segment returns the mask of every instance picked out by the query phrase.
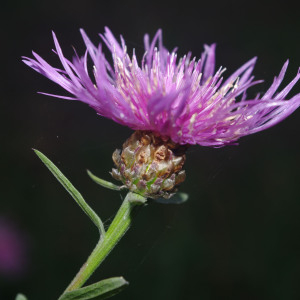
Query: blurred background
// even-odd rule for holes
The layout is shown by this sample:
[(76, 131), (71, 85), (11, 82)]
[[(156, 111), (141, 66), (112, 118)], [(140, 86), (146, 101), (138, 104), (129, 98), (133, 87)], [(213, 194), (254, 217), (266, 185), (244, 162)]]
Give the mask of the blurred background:
[[(31, 148), (39, 149), (56, 163), (108, 225), (121, 202), (121, 196), (116, 192), (106, 190), (93, 183), (86, 174), (86, 168), (105, 179), (110, 180), (109, 172), (113, 166), (111, 155), (115, 148), (120, 147), (132, 131), (99, 116), (88, 106), (78, 102), (70, 102), (40, 95), (35, 92), (63, 93), (56, 85), (21, 63), (21, 55), (30, 56), (32, 48), (49, 62), (59, 67), (58, 59), (52, 51), (53, 45), (51, 30), (56, 32), (66, 57), (73, 57), (73, 45), (80, 55), (84, 53), (84, 46), (78, 28), (84, 28), (94, 43), (100, 42), (98, 35), (108, 25), (116, 36), (123, 34), (130, 53), (134, 47), (141, 59), (143, 51), (143, 36), (147, 31), (152, 37), (158, 28), (163, 28), (165, 45), (169, 50), (178, 45), (180, 56), (191, 50), (199, 58), (205, 43), (217, 42), (217, 66), (226, 66), (228, 75), (253, 56), (259, 57), (255, 71), (256, 78), (266, 80), (258, 87), (252, 89), (253, 94), (266, 91), (286, 59), (291, 59), (284, 85), (288, 83), (295, 75), (300, 64), (300, 20), (297, 7), (285, 1), (177, 1), (117, 1), (69, 0), (61, 1), (15, 0), (1, 5), (1, 80), (0, 123), (1, 127), (0, 232), (0, 300), (13, 300), (17, 292), (22, 292), (32, 300), (56, 300), (83, 263), (97, 241), (97, 231), (89, 220), (34, 154)], [(112, 276), (123, 275), (131, 285), (114, 299), (157, 299), (204, 299), (300, 299), (300, 218), (299, 175), (300, 159), (300, 110), (275, 127), (240, 140), (240, 145), (214, 149), (197, 146), (189, 148), (186, 165), (187, 179), (180, 189), (190, 194), (190, 200), (181, 206), (152, 204), (141, 210), (128, 234), (114, 250), (89, 282), (94, 282)], [(288, 97), (300, 92), (299, 83)]]

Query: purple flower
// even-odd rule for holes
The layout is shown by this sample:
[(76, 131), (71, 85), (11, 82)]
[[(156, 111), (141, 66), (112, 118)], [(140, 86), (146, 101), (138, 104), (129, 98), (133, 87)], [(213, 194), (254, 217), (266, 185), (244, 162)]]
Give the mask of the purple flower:
[(28, 246), (25, 238), (23, 233), (19, 231), (13, 223), (1, 217), (0, 218), (0, 276), (3, 276), (12, 278), (17, 277), (24, 274), (27, 268), (28, 262), (27, 251)]
[[(112, 54), (113, 66), (107, 61), (102, 51), (102, 45), (95, 47), (82, 29), (81, 33), (87, 49), (84, 56), (80, 57), (76, 54), (72, 62), (65, 58), (54, 33), (53, 35), (56, 51), (64, 69), (58, 69), (51, 66), (37, 54), (33, 52), (35, 59), (24, 57), (24, 62), (32, 68), (58, 84), (74, 96), (72, 97), (55, 95), (51, 95), (59, 98), (82, 101), (96, 110), (98, 114), (135, 130), (149, 130), (171, 138), (175, 142), (181, 144), (196, 144), (216, 147), (234, 143), (240, 137), (261, 131), (274, 125), (286, 118), (300, 105), (300, 93), (288, 100), (286, 96), (299, 79), (300, 75), (299, 71), (294, 79), (284, 88), (279, 92), (277, 91), (284, 77), (288, 65), (288, 61), (284, 64), (280, 73), (263, 96), (258, 95), (253, 99), (247, 99), (246, 91), (250, 87), (263, 81), (255, 81), (252, 72), (257, 58), (252, 58), (224, 81), (222, 75), (226, 69), (221, 67), (215, 72), (215, 44), (205, 46), (200, 59), (191, 58), (191, 52), (178, 60), (176, 49), (169, 53), (162, 43), (162, 31), (158, 30), (151, 44), (148, 35), (144, 36), (145, 52), (142, 62), (138, 63), (134, 50), (130, 57), (122, 35), (120, 45), (109, 29), (105, 27), (105, 34), (100, 36)], [(93, 78), (89, 75), (88, 66), (88, 54), (93, 62)]]

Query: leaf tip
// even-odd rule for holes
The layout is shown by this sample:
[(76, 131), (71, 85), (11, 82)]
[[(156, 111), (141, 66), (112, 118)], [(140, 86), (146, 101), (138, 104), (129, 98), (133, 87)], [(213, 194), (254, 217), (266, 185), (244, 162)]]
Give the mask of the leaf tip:
[(27, 300), (27, 299), (25, 295), (21, 293), (18, 293), (16, 296), (15, 300)]
[(40, 157), (42, 154), (40, 151), (34, 148), (31, 149), (34, 151), (36, 155)]
[(120, 279), (120, 281), (125, 285), (129, 285), (129, 282), (122, 276), (118, 278)]

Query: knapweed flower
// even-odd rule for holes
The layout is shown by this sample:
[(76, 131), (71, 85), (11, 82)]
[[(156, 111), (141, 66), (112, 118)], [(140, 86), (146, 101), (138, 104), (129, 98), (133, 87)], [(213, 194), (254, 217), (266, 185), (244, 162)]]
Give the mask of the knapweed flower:
[[(145, 130), (155, 132), (161, 135), (170, 137), (175, 143), (184, 144), (194, 144), (217, 147), (233, 143), (241, 137), (247, 135), (267, 129), (281, 121), (297, 109), (300, 103), (300, 94), (296, 95), (287, 101), (286, 96), (300, 78), (299, 72), (293, 80), (279, 92), (277, 91), (284, 77), (288, 64), (288, 60), (284, 65), (279, 75), (263, 96), (259, 95), (253, 99), (248, 99), (246, 93), (248, 88), (262, 81), (255, 81), (252, 72), (257, 58), (252, 58), (224, 81), (222, 76), (225, 70), (222, 66), (215, 72), (215, 44), (208, 46), (206, 44), (199, 60), (191, 59), (191, 52), (178, 60), (176, 50), (168, 52), (162, 42), (162, 31), (158, 30), (151, 44), (148, 35), (144, 36), (145, 53), (139, 65), (134, 50), (132, 56), (128, 54), (125, 42), (121, 35), (121, 45), (115, 38), (109, 29), (105, 27), (105, 34), (100, 36), (112, 54), (113, 64), (109, 63), (102, 51), (102, 45), (95, 47), (82, 29), (81, 33), (87, 49), (84, 56), (80, 57), (76, 54), (71, 61), (64, 57), (60, 46), (54, 33), (53, 35), (56, 51), (64, 69), (58, 69), (51, 66), (37, 54), (33, 52), (35, 59), (24, 57), (24, 62), (32, 68), (58, 84), (74, 96), (73, 97), (52, 95), (63, 99), (78, 100), (86, 103), (96, 110), (98, 114), (135, 130)], [(93, 76), (90, 76), (88, 68), (88, 54), (93, 63)]]
[[(80, 57), (75, 53), (72, 62), (65, 58), (54, 32), (55, 52), (60, 59), (63, 69), (54, 68), (33, 51), (34, 59), (24, 57), (24, 62), (32, 68), (58, 84), (74, 96), (48, 95), (70, 100), (79, 100), (94, 108), (98, 114), (137, 131), (123, 144), (123, 151), (115, 151), (113, 157), (116, 167), (112, 172), (113, 177), (121, 181), (132, 191), (147, 197), (156, 198), (160, 197), (169, 198), (176, 190), (176, 186), (186, 178), (182, 167), (185, 160), (185, 145), (198, 144), (204, 146), (219, 147), (236, 142), (240, 137), (264, 130), (280, 122), (300, 106), (300, 93), (288, 100), (285, 98), (300, 77), (300, 70), (290, 83), (278, 93), (278, 89), (283, 80), (289, 61), (284, 64), (280, 73), (263, 96), (258, 95), (253, 99), (246, 96), (247, 89), (263, 81), (255, 81), (252, 72), (257, 58), (252, 59), (243, 65), (224, 81), (223, 76), (225, 69), (221, 67), (215, 72), (215, 44), (204, 46), (204, 50), (198, 61), (189, 53), (181, 58), (177, 58), (176, 49), (169, 53), (162, 44), (162, 31), (158, 30), (151, 43), (147, 34), (144, 38), (145, 50), (141, 63), (138, 62), (135, 52), (128, 54), (126, 45), (122, 35), (119, 43), (108, 28), (105, 28), (105, 34), (100, 36), (112, 54), (112, 64), (105, 58), (101, 44), (97, 47), (91, 42), (83, 30), (80, 30), (87, 49), (84, 56)], [(93, 66), (93, 77), (89, 69), (88, 55)]]

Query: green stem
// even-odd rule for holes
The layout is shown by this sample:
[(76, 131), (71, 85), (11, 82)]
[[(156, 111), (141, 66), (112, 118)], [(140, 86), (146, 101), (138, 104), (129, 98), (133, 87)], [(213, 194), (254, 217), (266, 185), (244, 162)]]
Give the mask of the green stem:
[(132, 222), (132, 212), (136, 205), (142, 204), (146, 202), (145, 198), (137, 194), (129, 192), (123, 202), (115, 217), (110, 226), (105, 236), (101, 238), (86, 262), (82, 267), (65, 291), (66, 292), (72, 291), (77, 289), (83, 286), (83, 285), (104, 260), (126, 232), (129, 228)]

